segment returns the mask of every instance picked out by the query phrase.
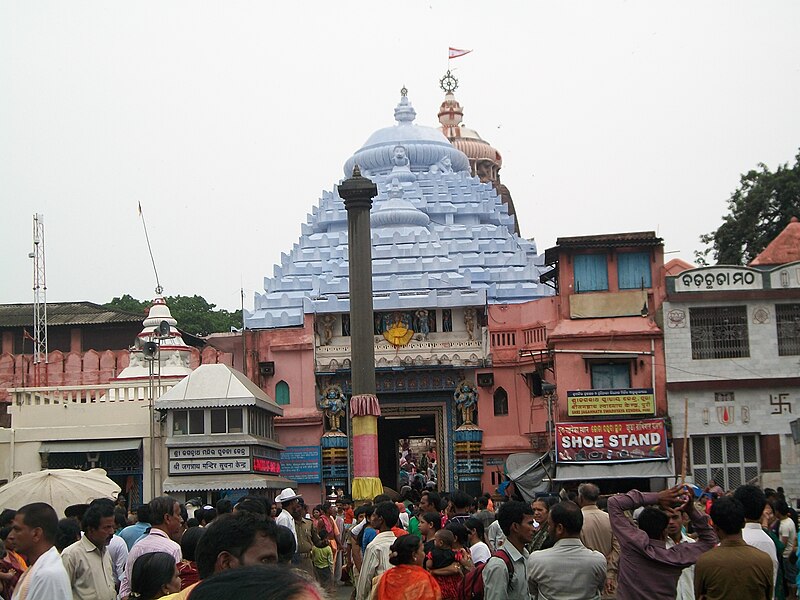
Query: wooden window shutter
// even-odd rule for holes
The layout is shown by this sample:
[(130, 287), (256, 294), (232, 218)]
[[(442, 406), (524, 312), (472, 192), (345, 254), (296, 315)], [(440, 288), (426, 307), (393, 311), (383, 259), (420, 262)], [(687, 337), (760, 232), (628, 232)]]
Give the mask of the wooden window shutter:
[(764, 472), (777, 472), (781, 470), (781, 458), (780, 435), (776, 434), (770, 435), (760, 435), (760, 447), (761, 469)]

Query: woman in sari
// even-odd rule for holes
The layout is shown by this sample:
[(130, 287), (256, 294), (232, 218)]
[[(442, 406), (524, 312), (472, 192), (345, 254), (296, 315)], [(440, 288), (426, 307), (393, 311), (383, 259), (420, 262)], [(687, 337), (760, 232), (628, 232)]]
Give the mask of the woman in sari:
[(549, 510), (557, 501), (557, 496), (543, 496), (533, 501), (532, 506), (534, 514), (534, 520), (538, 525), (532, 541), (527, 547), (530, 552), (536, 551), (552, 547), (553, 543), (549, 538), (548, 523)]
[(421, 540), (417, 535), (409, 534), (396, 539), (391, 547), (390, 563), (394, 566), (383, 573), (373, 582), (370, 600), (441, 600), (441, 592), (438, 584), (432, 575), (421, 566), (424, 559), (424, 552)]

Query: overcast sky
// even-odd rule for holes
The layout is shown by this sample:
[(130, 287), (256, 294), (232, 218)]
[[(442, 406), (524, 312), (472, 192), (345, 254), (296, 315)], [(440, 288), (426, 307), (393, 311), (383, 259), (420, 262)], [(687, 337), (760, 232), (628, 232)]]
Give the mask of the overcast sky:
[(342, 165), (376, 129), (391, 125), (401, 86), (406, 85), (420, 124), (436, 126), (448, 46), (474, 50), (451, 63), (460, 82), (456, 95), (465, 110), (464, 122), (503, 153), (502, 180), (511, 190), (525, 238), (535, 237), (540, 253), (563, 236), (655, 229), (664, 239), (668, 256), (692, 260), (701, 234), (717, 228), (740, 175), (763, 161), (772, 169), (793, 159), (800, 144), (800, 3), (796, 1), (710, 2), (655, 1), (517, 2), (307, 2), (225, 1), (145, 2), (0, 0), (0, 191), (2, 254), (0, 261), (0, 302), (32, 302), (32, 214), (45, 214), (48, 301), (105, 301), (125, 293), (151, 299), (155, 282), (136, 205), (141, 201), (165, 295), (198, 294), (224, 308), (238, 308), (243, 286), (246, 308), (284, 252), (298, 240), (301, 224), (322, 193), (343, 178)]

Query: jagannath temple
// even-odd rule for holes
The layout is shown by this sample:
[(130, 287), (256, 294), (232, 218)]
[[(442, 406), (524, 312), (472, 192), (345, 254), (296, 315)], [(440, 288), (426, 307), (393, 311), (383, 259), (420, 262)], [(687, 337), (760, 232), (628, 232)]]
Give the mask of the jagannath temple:
[[(463, 109), (454, 96), (458, 81), (448, 72), (441, 82), (446, 95), (438, 113), (440, 127), (420, 125), (405, 87), (394, 110), (395, 124), (376, 130), (344, 164), (344, 177), (352, 175), (355, 166), (378, 187), (370, 215), (376, 384), (381, 413), (377, 421), (379, 477), (386, 487), (423, 486), (480, 492), (484, 465), (480, 451), (485, 436), (494, 435), (479, 419), (477, 373), (492, 365), (487, 323), (489, 305), (524, 303), (553, 294), (552, 289), (538, 282), (544, 263), (533, 240), (521, 238), (510, 192), (500, 182), (501, 154), (474, 131), (463, 126)], [(256, 293), (253, 312), (245, 312), (247, 370), (285, 411), (275, 422), (278, 439), (286, 448), (281, 461), (282, 475), (304, 486), (348, 488), (352, 472), (352, 435), (349, 409), (351, 360), (347, 214), (336, 185), (313, 206), (298, 240), (264, 281), (264, 293)], [(502, 435), (524, 437), (520, 432), (502, 431)]]

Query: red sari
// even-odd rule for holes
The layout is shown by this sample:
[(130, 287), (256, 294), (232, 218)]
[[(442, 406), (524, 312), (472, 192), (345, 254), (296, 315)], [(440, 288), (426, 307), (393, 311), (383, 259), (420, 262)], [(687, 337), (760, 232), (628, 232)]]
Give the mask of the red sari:
[(0, 592), (2, 592), (2, 597), (10, 600), (13, 594), (15, 588), (21, 576), (23, 571), (19, 569), (19, 565), (12, 564), (7, 558), (3, 559), (0, 559), (0, 571), (4, 574), (13, 574), (0, 580)]
[(376, 592), (374, 596), (377, 600), (442, 600), (441, 591), (436, 579), (421, 567), (416, 565), (398, 565), (387, 570), (379, 578), (376, 585)]

